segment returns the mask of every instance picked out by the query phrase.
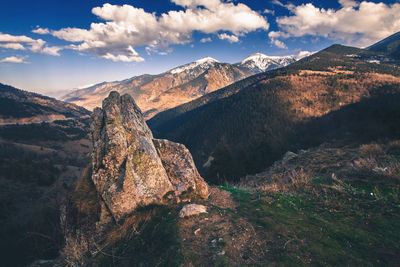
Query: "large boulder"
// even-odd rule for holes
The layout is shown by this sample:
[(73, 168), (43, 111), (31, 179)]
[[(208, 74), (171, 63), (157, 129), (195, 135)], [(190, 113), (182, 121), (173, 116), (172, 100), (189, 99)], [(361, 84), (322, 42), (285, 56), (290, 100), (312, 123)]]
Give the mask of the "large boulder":
[(169, 178), (175, 190), (175, 195), (180, 196), (181, 199), (190, 198), (194, 195), (203, 198), (207, 198), (209, 194), (208, 186), (200, 175), (196, 167), (192, 156), (189, 151), (184, 145), (165, 140), (154, 139), (153, 141)]
[(165, 204), (173, 200), (179, 200), (181, 196), (186, 198), (189, 194), (205, 198), (208, 196), (208, 186), (198, 173), (188, 150), (182, 145), (163, 140), (154, 140), (151, 131), (148, 127), (140, 110), (130, 95), (121, 96), (116, 92), (112, 92), (103, 102), (102, 108), (96, 108), (93, 113), (91, 129), (93, 145), (92, 162), (92, 179), (98, 192), (112, 216), (118, 221), (134, 211), (140, 207)]

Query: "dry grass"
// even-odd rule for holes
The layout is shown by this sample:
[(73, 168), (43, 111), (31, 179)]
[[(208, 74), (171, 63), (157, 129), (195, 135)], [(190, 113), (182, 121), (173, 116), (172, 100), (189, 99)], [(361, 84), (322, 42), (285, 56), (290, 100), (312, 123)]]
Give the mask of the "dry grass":
[(79, 213), (83, 216), (94, 216), (99, 213), (100, 208), (98, 195), (93, 183), (91, 179), (91, 166), (89, 165), (83, 171), (80, 179), (76, 183), (75, 189), (72, 197), (75, 205)]
[(322, 179), (331, 181), (332, 186), (336, 186), (339, 191), (343, 189), (343, 182), (369, 179), (378, 182), (382, 179), (393, 179), (400, 180), (400, 141), (393, 141), (388, 143), (373, 143), (360, 145), (359, 147), (332, 147), (326, 144), (316, 148), (301, 152), (295, 157), (289, 160), (284, 160), (278, 161), (264, 172), (243, 178), (240, 185), (246, 188), (254, 188), (266, 192), (280, 192), (295, 191), (309, 185), (316, 179)]
[(67, 235), (65, 242), (65, 246), (61, 253), (61, 258), (64, 260), (65, 266), (69, 267), (84, 266), (85, 262), (85, 256), (89, 249), (89, 242), (86, 238), (75, 236), (69, 235), (68, 237)]

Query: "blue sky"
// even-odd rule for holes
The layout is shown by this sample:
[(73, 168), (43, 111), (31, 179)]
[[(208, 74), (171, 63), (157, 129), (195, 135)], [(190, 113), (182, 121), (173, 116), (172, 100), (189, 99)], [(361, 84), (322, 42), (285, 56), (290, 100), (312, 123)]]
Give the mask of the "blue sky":
[(3, 1), (0, 11), (0, 81), (23, 89), (55, 95), (61, 91), (104, 81), (120, 80), (144, 73), (159, 73), (174, 67), (209, 55), (223, 62), (237, 62), (256, 51), (271, 55), (281, 55), (296, 54), (302, 51), (316, 51), (335, 43), (339, 43), (363, 47), (400, 30), (400, 1), (364, 1), (342, 0), (317, 1), (239, 0), (235, 1), (213, 0), (163, 0), (99, 1), (94, 0), (78, 1), (41, 1)]

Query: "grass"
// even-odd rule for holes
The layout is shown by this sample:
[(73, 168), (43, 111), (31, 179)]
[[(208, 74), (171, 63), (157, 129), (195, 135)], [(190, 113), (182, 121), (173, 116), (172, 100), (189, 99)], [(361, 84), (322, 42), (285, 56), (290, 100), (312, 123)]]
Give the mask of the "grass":
[(333, 182), (319, 178), (315, 178), (313, 188), (307, 190), (303, 189), (292, 193), (251, 193), (242, 189), (227, 185), (220, 187), (230, 192), (239, 204), (238, 214), (247, 218), (258, 227), (267, 240), (265, 261), (280, 266), (397, 266), (400, 262), (400, 214), (400, 194), (398, 185), (390, 184), (379, 184), (373, 185), (369, 183), (345, 184), (342, 192), (324, 186), (329, 185)]
[[(177, 221), (178, 220), (177, 211), (167, 207), (154, 207), (155, 213), (137, 227), (133, 227), (130, 231), (124, 230), (127, 234), (120, 239), (115, 244), (111, 244), (99, 253), (95, 260), (95, 266), (180, 266), (183, 258), (181, 251), (181, 246), (178, 234)], [(129, 223), (121, 227), (129, 227)], [(121, 232), (117, 228), (116, 232)]]

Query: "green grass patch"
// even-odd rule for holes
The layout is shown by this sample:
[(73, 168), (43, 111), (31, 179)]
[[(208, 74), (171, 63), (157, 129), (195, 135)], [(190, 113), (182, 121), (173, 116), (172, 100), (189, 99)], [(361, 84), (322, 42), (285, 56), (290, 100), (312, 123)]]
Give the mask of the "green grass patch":
[(260, 227), (261, 231), (267, 241), (265, 261), (275, 263), (280, 266), (397, 266), (400, 261), (400, 217), (399, 186), (391, 184), (374, 185), (358, 184), (346, 184), (343, 192), (332, 190), (319, 190), (318, 185), (330, 182), (319, 178), (312, 181), (316, 185), (313, 192), (305, 190), (293, 193), (274, 193), (252, 194), (244, 190), (229, 186), (224, 186), (220, 188), (229, 191), (239, 204), (238, 213)]

